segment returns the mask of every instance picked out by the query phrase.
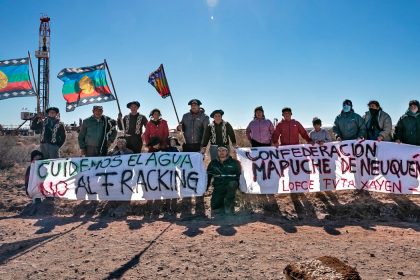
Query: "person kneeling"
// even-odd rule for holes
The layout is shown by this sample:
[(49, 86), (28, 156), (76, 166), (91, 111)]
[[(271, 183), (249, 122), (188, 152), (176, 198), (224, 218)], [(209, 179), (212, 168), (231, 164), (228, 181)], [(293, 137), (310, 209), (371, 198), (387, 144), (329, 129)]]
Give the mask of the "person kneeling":
[(234, 213), (234, 208), (235, 194), (239, 184), (239, 179), (241, 172), (241, 164), (230, 156), (228, 147), (224, 145), (219, 145), (217, 150), (218, 158), (211, 161), (207, 168), (208, 178), (208, 188), (213, 178), (213, 191), (211, 199), (211, 208), (213, 213), (219, 213), (224, 211), (224, 213), (229, 214)]

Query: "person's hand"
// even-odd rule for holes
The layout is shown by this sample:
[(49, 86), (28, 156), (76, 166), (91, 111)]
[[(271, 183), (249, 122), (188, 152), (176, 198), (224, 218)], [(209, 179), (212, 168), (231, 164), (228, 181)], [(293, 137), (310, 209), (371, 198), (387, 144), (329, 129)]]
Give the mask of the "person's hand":
[(321, 140), (322, 141), (317, 141), (317, 144), (322, 145), (325, 143), (325, 142)]
[(397, 143), (400, 144), (402, 142), (398, 139), (394, 141)]
[(336, 137), (336, 140), (341, 142), (342, 140), (342, 138), (340, 137)]
[(86, 155), (86, 150), (82, 149), (81, 150), (81, 157), (85, 157)]
[(201, 153), (204, 154), (206, 153), (206, 147), (202, 147), (201, 149)]
[(274, 145), (277, 149), (279, 147), (279, 143), (274, 143)]
[(380, 134), (377, 138), (377, 141), (383, 141), (384, 139), (385, 138), (381, 135)]
[(178, 132), (179, 131), (182, 131), (182, 124), (179, 124), (177, 127)]

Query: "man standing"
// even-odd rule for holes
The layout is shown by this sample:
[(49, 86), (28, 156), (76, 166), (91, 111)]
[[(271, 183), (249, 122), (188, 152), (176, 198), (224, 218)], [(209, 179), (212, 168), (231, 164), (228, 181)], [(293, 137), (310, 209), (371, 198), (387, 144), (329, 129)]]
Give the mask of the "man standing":
[(366, 128), (367, 136), (367, 140), (387, 141), (391, 141), (392, 137), (391, 133), (392, 131), (392, 122), (391, 117), (387, 113), (383, 111), (379, 104), (379, 102), (375, 100), (371, 100), (368, 104), (369, 111), (367, 111), (363, 117)]
[(286, 107), (282, 109), (282, 113), (283, 119), (276, 126), (275, 130), (273, 134), (272, 139), (273, 144), (277, 147), (279, 146), (279, 136), (280, 138), (280, 146), (290, 145), (294, 145), (299, 144), (299, 135), (301, 135), (308, 143), (312, 143), (312, 141), (304, 128), (301, 123), (291, 118), (292, 114), (291, 108)]
[(395, 132), (394, 136), (395, 142), (408, 144), (420, 146), (420, 123), (419, 100), (411, 100), (409, 103), (409, 107), (405, 114), (400, 118), (395, 128)]
[(184, 114), (180, 123), (177, 128), (179, 131), (182, 130), (184, 134), (185, 142), (183, 145), (183, 152), (200, 152), (201, 147), (201, 143), (203, 139), (204, 132), (209, 124), (209, 118), (204, 112), (200, 110), (201, 101), (197, 99), (191, 99), (188, 103), (191, 107), (190, 112)]
[(143, 127), (146, 127), (148, 121), (146, 117), (138, 112), (138, 110), (140, 107), (140, 103), (137, 101), (132, 101), (127, 104), (127, 106), (130, 110), (130, 114), (125, 116), (123, 119), (121, 114), (118, 115), (118, 128), (121, 130), (125, 129), (125, 133), (127, 144), (127, 148), (131, 150), (135, 153), (140, 153), (142, 149), (143, 142), (142, 141), (142, 131)]
[(213, 177), (213, 191), (211, 199), (211, 208), (213, 213), (218, 213), (223, 212), (227, 214), (231, 214), (234, 213), (234, 204), (236, 191), (239, 185), (239, 179), (241, 172), (241, 167), (239, 161), (233, 159), (229, 154), (228, 146), (220, 145), (217, 150), (218, 158), (212, 160), (209, 164), (207, 169), (208, 177), (208, 187), (210, 184)]
[(95, 156), (107, 156), (108, 149), (115, 139), (117, 134), (116, 125), (116, 121), (104, 115), (103, 114), (103, 106), (93, 106), (93, 115), (83, 121), (80, 132), (78, 137), (79, 147), (80, 147), (82, 156), (94, 157)]
[(66, 138), (66, 134), (63, 123), (59, 121), (58, 115), (59, 113), (59, 109), (55, 107), (51, 107), (46, 110), (47, 118), (43, 119), (41, 115), (36, 116), (32, 121), (30, 128), (36, 131), (40, 131), (41, 135), (40, 140), (40, 146), (41, 152), (45, 159), (52, 159), (59, 158), (59, 151), (60, 147), (64, 144)]
[(356, 140), (365, 139), (366, 129), (363, 118), (358, 114), (354, 112), (351, 100), (345, 100), (343, 103), (342, 111), (336, 118), (334, 122), (333, 131), (335, 135), (337, 141), (348, 140)]

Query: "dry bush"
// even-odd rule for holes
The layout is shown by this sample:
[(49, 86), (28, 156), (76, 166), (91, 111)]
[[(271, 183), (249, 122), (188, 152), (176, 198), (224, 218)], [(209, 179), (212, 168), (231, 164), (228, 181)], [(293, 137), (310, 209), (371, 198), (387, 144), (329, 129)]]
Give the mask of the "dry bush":
[(76, 157), (80, 156), (80, 151), (78, 143), (78, 133), (74, 131), (72, 131), (66, 134), (66, 140), (63, 146), (61, 147), (60, 152), (60, 157), (66, 158), (69, 157)]
[(16, 164), (29, 164), (30, 160), (30, 155), (31, 151), (39, 147), (39, 137), (13, 136), (0, 136), (0, 169), (4, 169), (12, 167)]

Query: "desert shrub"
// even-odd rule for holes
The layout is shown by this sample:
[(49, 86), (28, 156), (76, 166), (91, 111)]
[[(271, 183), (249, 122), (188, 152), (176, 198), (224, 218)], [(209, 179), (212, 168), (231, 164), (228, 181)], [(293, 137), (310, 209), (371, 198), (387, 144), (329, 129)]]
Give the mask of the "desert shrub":
[(4, 169), (9, 168), (17, 164), (21, 164), (28, 163), (29, 165), (31, 151), (39, 147), (39, 137), (13, 136), (0, 136), (0, 169)]

